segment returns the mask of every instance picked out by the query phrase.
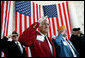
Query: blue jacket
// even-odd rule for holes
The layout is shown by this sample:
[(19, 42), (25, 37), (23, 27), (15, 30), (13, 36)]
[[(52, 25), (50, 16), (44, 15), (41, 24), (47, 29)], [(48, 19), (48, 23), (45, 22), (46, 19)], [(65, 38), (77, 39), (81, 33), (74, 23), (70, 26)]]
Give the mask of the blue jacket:
[[(70, 42), (71, 46), (72, 46), (74, 51), (78, 58), (79, 54), (78, 53), (72, 44), (67, 38), (67, 40), (66, 42), (65, 38), (64, 40), (62, 34), (61, 34), (55, 38), (54, 42), (56, 45), (56, 51), (58, 55), (58, 57), (74, 57), (69, 45), (68, 41), (67, 43), (68, 40)], [(66, 43), (68, 44), (65, 44)]]

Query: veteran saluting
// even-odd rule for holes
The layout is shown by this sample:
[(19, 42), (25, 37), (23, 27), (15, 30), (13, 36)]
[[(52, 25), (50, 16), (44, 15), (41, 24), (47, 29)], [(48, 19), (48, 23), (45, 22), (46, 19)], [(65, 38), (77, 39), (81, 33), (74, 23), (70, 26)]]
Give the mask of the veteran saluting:
[(77, 51), (73, 45), (70, 40), (68, 40), (66, 32), (67, 34), (67, 32), (65, 28), (65, 25), (61, 26), (58, 28), (58, 36), (56, 36), (56, 37), (53, 41), (54, 44), (56, 49), (56, 53), (58, 56), (59, 57), (79, 57), (79, 55)]
[[(47, 19), (47, 17), (43, 17), (39, 19), (38, 22), (36, 22), (29, 27), (29, 28), (25, 30), (21, 36), (19, 37), (19, 41), (24, 45), (28, 47), (30, 47), (31, 51), (32, 58), (33, 57), (55, 57), (56, 56), (55, 51), (54, 45), (53, 44), (51, 39), (50, 41), (50, 38), (46, 36), (48, 32), (49, 27), (49, 23)], [(40, 30), (37, 30), (38, 29)]]

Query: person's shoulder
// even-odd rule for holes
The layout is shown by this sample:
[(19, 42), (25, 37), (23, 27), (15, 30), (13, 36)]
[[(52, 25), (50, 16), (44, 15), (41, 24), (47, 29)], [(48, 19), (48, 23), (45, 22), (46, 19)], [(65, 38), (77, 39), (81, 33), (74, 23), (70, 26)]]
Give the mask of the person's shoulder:
[(75, 36), (73, 33), (71, 36)]
[(80, 33), (80, 36), (84, 36), (84, 34), (82, 33)]
[(7, 40), (9, 39), (5, 36), (0, 40)]
[(7, 38), (5, 35), (3, 38)]
[(58, 40), (62, 39), (63, 35), (62, 37), (62, 34), (58, 34), (60, 35), (56, 36), (56, 39), (60, 39)]
[(74, 38), (78, 36), (73, 34), (72, 33), (71, 38)]
[(38, 35), (40, 35), (40, 34), (36, 29), (35, 33)]

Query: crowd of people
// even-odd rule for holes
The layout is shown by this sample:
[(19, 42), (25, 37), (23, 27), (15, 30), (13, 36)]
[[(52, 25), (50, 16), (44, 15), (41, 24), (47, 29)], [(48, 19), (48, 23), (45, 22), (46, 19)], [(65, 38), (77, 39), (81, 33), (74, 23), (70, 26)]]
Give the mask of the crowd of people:
[(38, 22), (33, 23), (30, 27), (25, 30), (22, 35), (18, 36), (20, 35), (18, 33), (14, 31), (13, 33), (12, 31), (12, 34), (8, 36), (4, 36), (1, 40), (1, 44), (0, 47), (1, 51), (3, 51), (5, 53), (6, 57), (11, 57), (9, 56), (15, 57), (19, 56), (23, 57), (27, 57), (27, 56), (26, 52), (25, 47), (30, 47), (32, 57), (83, 57), (84, 55), (84, 44), (85, 38), (84, 40), (84, 35), (85, 34), (81, 33), (80, 28), (73, 28), (73, 33), (70, 39), (71, 40), (68, 40), (67, 35), (67, 33), (64, 25), (59, 27), (58, 30), (58, 36), (54, 37), (56, 38), (51, 38), (47, 37), (48, 30), (50, 25), (48, 20), (47, 17), (43, 17), (39, 19)]

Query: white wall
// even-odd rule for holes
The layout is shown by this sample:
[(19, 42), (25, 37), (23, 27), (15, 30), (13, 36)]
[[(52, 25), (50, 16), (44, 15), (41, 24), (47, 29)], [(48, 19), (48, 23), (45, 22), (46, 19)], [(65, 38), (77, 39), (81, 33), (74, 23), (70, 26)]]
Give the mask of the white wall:
[(84, 1), (69, 1), (69, 6), (70, 16), (71, 20), (72, 28), (76, 27), (80, 27), (82, 32), (84, 33)]

